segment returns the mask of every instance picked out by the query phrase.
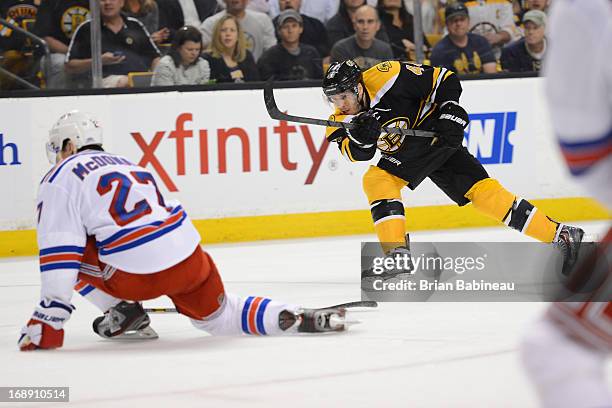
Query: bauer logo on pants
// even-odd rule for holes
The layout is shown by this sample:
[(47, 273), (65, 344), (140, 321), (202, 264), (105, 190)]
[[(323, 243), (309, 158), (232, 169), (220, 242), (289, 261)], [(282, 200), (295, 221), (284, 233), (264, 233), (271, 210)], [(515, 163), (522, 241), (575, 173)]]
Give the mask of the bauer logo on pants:
[(477, 113), (468, 115), (471, 121), (465, 131), (465, 138), (467, 142), (467, 149), (483, 164), (501, 164), (512, 163), (514, 146), (510, 141), (510, 136), (516, 127), (517, 112), (494, 112), (490, 113)]

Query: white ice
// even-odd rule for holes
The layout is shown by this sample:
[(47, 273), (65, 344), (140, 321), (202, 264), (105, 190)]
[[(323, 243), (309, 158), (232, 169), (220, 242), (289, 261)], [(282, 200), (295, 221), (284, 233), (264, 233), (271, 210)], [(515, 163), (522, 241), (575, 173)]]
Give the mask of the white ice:
[[(73, 299), (77, 308), (67, 325), (64, 348), (53, 351), (20, 353), (16, 346), (19, 329), (28, 319), (38, 298), (39, 277), (37, 258), (16, 258), (0, 260), (0, 386), (70, 386), (70, 407), (217, 407), (238, 406), (261, 407), (368, 407), (391, 406), (416, 407), (537, 407), (535, 394), (521, 369), (517, 351), (520, 336), (543, 310), (545, 303), (382, 303), (378, 309), (352, 313), (361, 322), (346, 333), (298, 336), (214, 338), (194, 329), (185, 317), (174, 314), (152, 315), (152, 324), (161, 337), (157, 340), (138, 342), (119, 342), (100, 339), (91, 331), (91, 322), (100, 313), (77, 294)], [(360, 242), (375, 239), (371, 236), (346, 237), (207, 246), (217, 264), (229, 291), (246, 295), (255, 294), (315, 307), (359, 299), (359, 261)], [(495, 228), (413, 233), (411, 239), (423, 241), (519, 241), (528, 239), (511, 230)], [(602, 234), (605, 223), (580, 223), (589, 233)], [(167, 299), (146, 302), (148, 306), (169, 306)], [(612, 365), (608, 365), (608, 374), (612, 375)]]

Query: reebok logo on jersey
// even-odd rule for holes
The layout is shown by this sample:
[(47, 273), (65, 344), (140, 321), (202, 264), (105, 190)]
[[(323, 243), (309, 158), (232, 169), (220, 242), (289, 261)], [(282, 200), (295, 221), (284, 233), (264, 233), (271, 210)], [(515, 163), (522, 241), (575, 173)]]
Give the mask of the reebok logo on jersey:
[(464, 127), (467, 125), (467, 122), (461, 118), (451, 114), (442, 114), (439, 119), (449, 120), (457, 123)]

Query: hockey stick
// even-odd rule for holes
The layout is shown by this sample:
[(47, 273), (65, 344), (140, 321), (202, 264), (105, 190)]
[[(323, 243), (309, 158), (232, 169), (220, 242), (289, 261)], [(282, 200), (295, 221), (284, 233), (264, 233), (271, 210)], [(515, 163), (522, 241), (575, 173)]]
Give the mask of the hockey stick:
[[(268, 80), (264, 86), (264, 100), (269, 116), (273, 119), (321, 126), (336, 127), (344, 129), (352, 129), (356, 126), (352, 123), (349, 123), (327, 120), (312, 118), (290, 115), (283, 112), (278, 109), (274, 96), (272, 80)], [(381, 132), (405, 135), (407, 136), (432, 138), (436, 136), (435, 132), (428, 131), (408, 129), (393, 127), (382, 127)]]
[[(371, 307), (373, 308), (378, 306), (377, 301), (355, 301), (351, 302), (343, 303), (326, 307), (320, 309), (348, 308), (365, 307)], [(177, 308), (144, 308), (145, 313), (177, 313)]]
[(354, 302), (349, 302), (335, 305), (327, 307), (323, 309), (343, 308), (347, 309), (348, 308), (365, 307), (369, 307), (374, 308), (378, 306), (378, 303), (375, 301), (352, 301)]

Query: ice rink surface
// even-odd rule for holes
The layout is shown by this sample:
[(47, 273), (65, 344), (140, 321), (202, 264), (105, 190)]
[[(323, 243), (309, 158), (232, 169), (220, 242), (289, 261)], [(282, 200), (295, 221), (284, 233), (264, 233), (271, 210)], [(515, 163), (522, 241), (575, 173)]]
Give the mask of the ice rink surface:
[[(77, 294), (73, 302), (77, 308), (67, 325), (64, 348), (54, 351), (20, 353), (16, 346), (19, 329), (28, 319), (39, 296), (39, 271), (36, 257), (0, 260), (0, 386), (70, 386), (70, 407), (349, 407), (537, 407), (535, 396), (521, 369), (517, 350), (520, 337), (546, 306), (541, 303), (383, 303), (376, 309), (351, 313), (351, 317), (363, 322), (344, 333), (274, 337), (256, 337), (214, 338), (192, 327), (187, 318), (174, 314), (152, 315), (152, 325), (161, 336), (158, 340), (131, 342), (104, 341), (91, 331), (91, 321), (101, 313)], [(228, 291), (246, 295), (259, 295), (315, 307), (359, 299), (360, 242), (374, 240), (373, 235), (207, 246), (218, 266)], [(529, 239), (511, 230), (495, 228), (413, 233), (411, 239), (417, 241), (520, 241)], [(589, 233), (602, 233), (605, 223), (579, 223)], [(169, 306), (167, 299), (146, 302), (146, 306)], [(45, 403), (19, 404), (13, 406), (52, 406)], [(608, 363), (608, 375), (612, 380), (612, 365)]]

